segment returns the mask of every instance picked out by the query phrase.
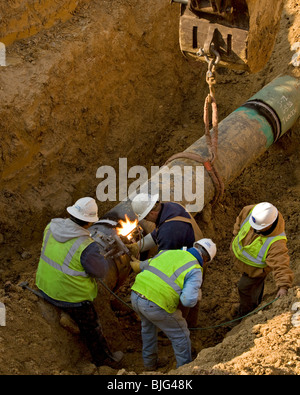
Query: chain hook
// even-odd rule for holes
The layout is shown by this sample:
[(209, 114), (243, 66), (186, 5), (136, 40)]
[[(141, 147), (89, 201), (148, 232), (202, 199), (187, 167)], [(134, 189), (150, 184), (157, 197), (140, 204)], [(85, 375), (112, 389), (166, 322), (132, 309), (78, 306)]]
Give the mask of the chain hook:
[(220, 55), (218, 51), (214, 48), (214, 43), (211, 43), (209, 51), (214, 57), (211, 60), (205, 52), (203, 48), (199, 48), (199, 49), (196, 53), (197, 56), (201, 57), (203, 56), (208, 64), (210, 69), (213, 67), (211, 66), (215, 66), (219, 63), (220, 59)]
[(206, 75), (206, 81), (209, 87), (211, 97), (212, 96), (214, 96), (214, 91), (213, 86), (216, 82), (215, 77), (215, 66), (219, 63), (220, 59), (220, 55), (218, 51), (216, 50), (213, 42), (212, 42), (209, 47), (209, 51), (212, 56), (210, 59), (203, 49), (204, 48), (199, 48), (199, 49), (196, 54), (201, 57), (202, 55), (205, 59), (205, 60), (208, 64), (208, 69)]

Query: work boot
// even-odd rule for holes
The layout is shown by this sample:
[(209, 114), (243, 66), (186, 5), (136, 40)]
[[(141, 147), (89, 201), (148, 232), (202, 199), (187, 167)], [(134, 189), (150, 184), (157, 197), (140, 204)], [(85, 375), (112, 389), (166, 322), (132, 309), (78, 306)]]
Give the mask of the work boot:
[(119, 362), (123, 359), (124, 355), (122, 351), (110, 352), (106, 350), (103, 350), (96, 355), (94, 355), (93, 362), (97, 367), (103, 366), (105, 365), (112, 366), (113, 368), (114, 364), (113, 362), (119, 363), (117, 362)]
[(124, 357), (124, 353), (121, 351), (116, 351), (108, 354), (109, 358), (116, 362), (120, 362), (123, 358)]
[(160, 368), (164, 367), (168, 364), (169, 360), (167, 356), (164, 356), (160, 358), (159, 357), (155, 365), (147, 367), (145, 365), (145, 371), (155, 371), (159, 369)]

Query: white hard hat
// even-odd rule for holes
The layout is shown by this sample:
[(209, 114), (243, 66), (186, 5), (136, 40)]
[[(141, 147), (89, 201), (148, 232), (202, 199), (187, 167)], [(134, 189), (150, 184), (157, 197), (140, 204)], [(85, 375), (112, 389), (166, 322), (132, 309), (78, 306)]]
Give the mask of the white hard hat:
[(197, 241), (193, 244), (193, 248), (194, 246), (197, 250), (197, 246), (199, 249), (199, 246), (203, 247), (209, 255), (210, 259), (210, 261), (215, 257), (217, 250), (216, 245), (212, 240), (207, 238), (204, 238)]
[(93, 198), (89, 197), (85, 197), (78, 200), (77, 200), (73, 206), (67, 207), (67, 210), (69, 214), (76, 218), (86, 222), (94, 222), (98, 221), (98, 208), (96, 202)]
[(262, 203), (257, 204), (254, 208), (250, 216), (249, 220), (251, 227), (257, 230), (260, 230), (265, 228), (272, 224), (276, 219), (278, 215), (278, 211), (277, 208), (270, 203), (266, 202), (262, 202)]
[(143, 193), (136, 195), (132, 200), (131, 204), (134, 212), (138, 217), (138, 221), (140, 221), (147, 216), (147, 215), (151, 210), (152, 209), (159, 198), (159, 194), (151, 195)]

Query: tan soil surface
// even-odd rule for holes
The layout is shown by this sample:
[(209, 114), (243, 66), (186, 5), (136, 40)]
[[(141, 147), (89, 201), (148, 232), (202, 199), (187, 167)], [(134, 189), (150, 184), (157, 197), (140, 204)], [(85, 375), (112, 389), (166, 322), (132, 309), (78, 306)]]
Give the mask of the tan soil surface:
[[(8, 66), (0, 68), (0, 119), (1, 129), (0, 164), (1, 178), (0, 201), (0, 301), (6, 305), (7, 325), (0, 328), (0, 374), (56, 374), (142, 374), (140, 323), (135, 314), (100, 287), (97, 307), (105, 335), (113, 348), (122, 350), (126, 355), (119, 365), (104, 366), (98, 369), (89, 362), (89, 355), (78, 334), (66, 330), (59, 323), (59, 311), (17, 285), (26, 280), (33, 287), (44, 228), (51, 218), (64, 216), (66, 207), (82, 196), (94, 196), (98, 182), (96, 175), (97, 168), (103, 165), (118, 166), (119, 157), (128, 157), (128, 167), (138, 164), (143, 166), (162, 165), (169, 156), (185, 149), (203, 134), (202, 114), (207, 88), (205, 80), (206, 64), (187, 60), (181, 55), (178, 42), (179, 5), (159, 0), (152, 0), (149, 6), (137, 0), (87, 1), (64, 1), (61, 10), (54, 10), (48, 26), (42, 15), (30, 8), (26, 17), (32, 28), (27, 34), (38, 33), (13, 43), (7, 47)], [(190, 331), (195, 361), (176, 370), (172, 347), (164, 336), (159, 337), (159, 354), (169, 356), (169, 363), (160, 373), (179, 375), (183, 374), (300, 375), (300, 327), (292, 326), (292, 304), (300, 301), (300, 247), (299, 243), (300, 177), (300, 125), (299, 121), (255, 163), (244, 171), (226, 190), (224, 198), (213, 208), (209, 205), (196, 218), (205, 235), (214, 239), (218, 246), (218, 255), (209, 269), (203, 288), (203, 297), (198, 327), (205, 328), (229, 321), (238, 301), (236, 285), (239, 275), (232, 266), (229, 249), (234, 221), (242, 206), (261, 201), (270, 201), (278, 207), (285, 219), (292, 267), (295, 273), (295, 283), (288, 295), (247, 318), (232, 329), (228, 326)], [(287, 73), (300, 78), (300, 70), (290, 64), (293, 53), (290, 48), (294, 42), (300, 41), (300, 2), (295, 0), (286, 0), (280, 26), (272, 56), (262, 71), (252, 74), (217, 68), (216, 96), (220, 121), (280, 74)], [(274, 300), (277, 291), (271, 275), (267, 280), (262, 306)], [(22, 33), (26, 25), (13, 13), (2, 18), (10, 29), (19, 22)], [(118, 293), (125, 301), (129, 301), (131, 277)], [(116, 204), (112, 202), (98, 205), (102, 215)], [(7, 4), (16, 9), (20, 2), (0, 0), (0, 10)], [(63, 16), (69, 6), (72, 14), (68, 21)]]

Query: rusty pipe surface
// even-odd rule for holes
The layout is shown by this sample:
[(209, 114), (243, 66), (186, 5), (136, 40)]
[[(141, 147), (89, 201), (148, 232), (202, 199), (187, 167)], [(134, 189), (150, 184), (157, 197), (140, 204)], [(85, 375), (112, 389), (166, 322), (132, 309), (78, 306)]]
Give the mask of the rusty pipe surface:
[[(218, 153), (214, 165), (218, 171), (226, 187), (248, 166), (255, 161), (275, 142), (294, 125), (300, 115), (300, 80), (286, 75), (278, 77), (267, 85), (240, 107), (219, 123), (218, 142)], [(114, 220), (125, 219), (125, 213), (132, 220), (136, 219), (129, 200), (120, 203), (102, 217)], [(212, 200), (215, 194), (215, 188), (213, 182), (208, 173), (204, 170), (204, 206)], [(206, 158), (208, 154), (205, 135), (185, 150)], [(202, 166), (186, 158), (172, 160), (165, 168), (175, 166), (183, 167), (193, 165)], [(114, 283), (118, 283), (118, 272), (117, 263), (110, 273)], [(108, 226), (101, 224), (91, 226), (95, 231), (108, 232)], [(123, 254), (123, 272), (126, 273), (126, 260)], [(160, 194), (163, 186), (160, 181), (159, 188)], [(184, 200), (178, 202), (185, 204)], [(151, 178), (148, 182), (150, 187)], [(109, 231), (112, 232), (112, 227)]]

